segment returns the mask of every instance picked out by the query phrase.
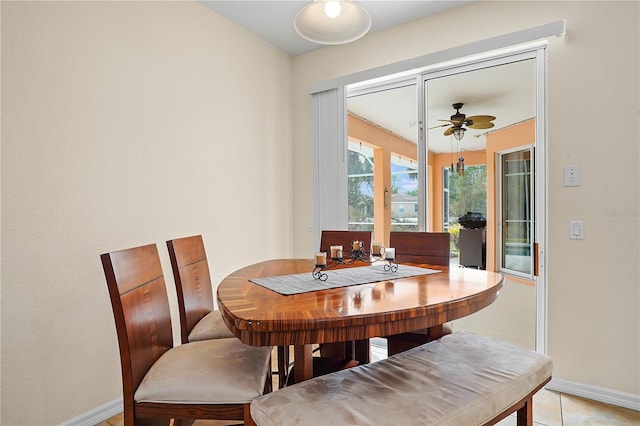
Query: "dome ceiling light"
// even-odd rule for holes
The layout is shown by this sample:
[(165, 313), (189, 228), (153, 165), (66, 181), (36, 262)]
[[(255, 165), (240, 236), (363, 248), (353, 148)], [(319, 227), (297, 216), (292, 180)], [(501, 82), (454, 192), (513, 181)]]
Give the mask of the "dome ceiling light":
[(371, 26), (371, 17), (365, 9), (349, 0), (330, 1), (324, 0), (315, 0), (310, 4), (306, 6), (298, 12), (294, 20), (294, 26), (297, 33), (303, 38), (316, 43), (330, 45), (336, 45), (352, 42), (364, 36), (369, 30)]

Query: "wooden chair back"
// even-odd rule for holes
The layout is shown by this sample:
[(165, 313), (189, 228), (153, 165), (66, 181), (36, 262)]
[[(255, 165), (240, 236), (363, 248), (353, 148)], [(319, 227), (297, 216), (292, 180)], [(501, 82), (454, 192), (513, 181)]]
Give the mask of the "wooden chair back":
[(448, 266), (450, 259), (450, 235), (446, 232), (400, 232), (392, 231), (390, 234), (390, 247), (395, 248), (396, 257), (396, 261), (402, 262), (419, 263)]
[(143, 246), (100, 255), (102, 262), (112, 306), (115, 321), (120, 353), (123, 387), (123, 399), (126, 416), (134, 413), (134, 394), (148, 370), (162, 355), (173, 347), (170, 311), (162, 269), (156, 244)]
[(329, 252), (331, 246), (338, 245), (343, 246), (343, 251), (345, 256), (351, 250), (353, 241), (363, 241), (365, 250), (369, 253), (371, 249), (372, 231), (356, 231), (334, 230), (323, 230), (321, 235), (320, 252)]
[(178, 308), (181, 326), (181, 343), (187, 343), (189, 334), (195, 325), (206, 315), (214, 310), (212, 288), (209, 267), (201, 234), (167, 241), (167, 245), (177, 292)]

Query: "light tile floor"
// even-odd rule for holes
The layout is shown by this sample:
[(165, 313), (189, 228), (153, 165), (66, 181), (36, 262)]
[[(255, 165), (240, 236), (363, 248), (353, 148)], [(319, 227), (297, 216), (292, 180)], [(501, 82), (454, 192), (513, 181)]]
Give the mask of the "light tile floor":
[[(640, 412), (565, 394), (543, 389), (534, 396), (534, 424), (540, 426), (623, 426), (640, 425)], [(193, 422), (194, 426), (217, 426), (238, 425), (239, 421), (225, 421), (200, 420)], [(371, 356), (373, 362), (386, 357), (386, 348), (372, 345)], [(123, 426), (123, 415), (119, 414), (96, 426)], [(501, 426), (517, 425), (515, 413), (497, 424)], [(274, 389), (277, 388), (277, 376), (274, 375)], [(276, 367), (274, 363), (274, 372)]]

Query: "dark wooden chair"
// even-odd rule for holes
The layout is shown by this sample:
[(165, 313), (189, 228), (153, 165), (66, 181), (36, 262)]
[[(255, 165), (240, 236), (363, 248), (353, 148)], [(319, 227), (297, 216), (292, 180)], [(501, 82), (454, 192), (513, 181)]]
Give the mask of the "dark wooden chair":
[(331, 246), (339, 245), (343, 246), (343, 256), (348, 258), (348, 254), (351, 249), (353, 241), (363, 241), (365, 250), (370, 253), (371, 249), (372, 231), (356, 231), (334, 230), (323, 230), (321, 234), (320, 252), (329, 252)]
[(123, 391), (124, 425), (168, 425), (171, 419), (197, 419), (242, 420), (247, 425), (253, 425), (249, 410), (250, 402), (271, 388), (270, 359), (271, 348), (246, 346), (236, 339), (220, 339), (189, 343), (174, 347), (169, 306), (162, 269), (156, 244), (102, 254), (101, 258), (112, 305), (120, 351)]
[[(448, 267), (450, 260), (450, 235), (446, 232), (399, 232), (391, 231), (390, 236), (390, 247), (395, 248), (395, 258), (397, 262), (404, 262)], [(388, 355), (393, 355), (441, 337), (445, 334), (449, 334), (453, 331), (448, 323), (444, 325), (391, 336), (387, 336), (387, 343)]]
[(390, 234), (390, 247), (395, 248), (396, 258), (397, 262), (402, 262), (448, 266), (450, 261), (450, 237), (449, 233), (443, 232), (398, 232), (392, 231)]
[[(223, 338), (231, 338), (235, 337), (223, 322), (220, 311), (214, 310), (213, 299), (213, 293), (208, 262), (202, 236), (196, 235), (170, 240), (166, 242), (172, 267), (177, 294), (182, 343)], [(286, 373), (289, 360), (289, 353), (282, 347), (278, 347), (278, 375), (280, 387), (286, 382)]]
[(172, 267), (177, 294), (179, 316), (180, 320), (181, 339), (182, 343), (223, 338), (231, 338), (235, 337), (223, 322), (220, 312), (214, 309), (213, 294), (208, 263), (203, 242), (201, 235), (170, 240), (166, 242)]

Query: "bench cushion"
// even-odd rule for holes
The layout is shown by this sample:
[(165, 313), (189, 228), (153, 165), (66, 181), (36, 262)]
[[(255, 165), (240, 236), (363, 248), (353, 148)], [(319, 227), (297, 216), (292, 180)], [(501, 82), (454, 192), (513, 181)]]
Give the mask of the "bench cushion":
[(301, 425), (320, 424), (343, 425), (405, 425), (409, 424), (438, 425), (478, 425), (486, 422), (525, 397), (552, 375), (552, 363), (549, 357), (493, 338), (464, 332), (457, 332), (377, 362), (315, 378), (277, 391), (254, 400), (251, 404), (251, 414), (257, 425)]

